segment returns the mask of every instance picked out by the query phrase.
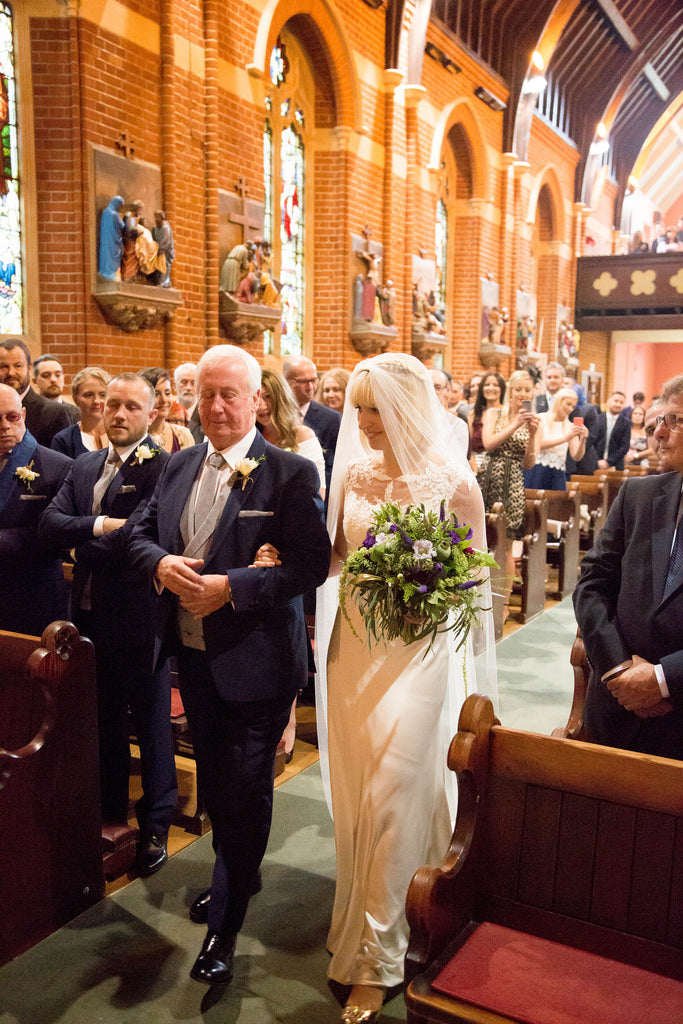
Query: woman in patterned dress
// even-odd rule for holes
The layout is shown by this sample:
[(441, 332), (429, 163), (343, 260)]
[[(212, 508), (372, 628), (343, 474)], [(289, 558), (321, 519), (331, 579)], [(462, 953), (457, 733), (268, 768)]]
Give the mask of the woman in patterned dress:
[(539, 449), (539, 417), (531, 411), (533, 398), (533, 380), (526, 371), (515, 371), (510, 378), (502, 407), (486, 409), (482, 423), (482, 440), (488, 454), (477, 476), (483, 495), (485, 509), (488, 513), (496, 502), (502, 502), (507, 516), (506, 570), (505, 587), (506, 596), (505, 617), (509, 611), (509, 600), (514, 573), (513, 541), (523, 536), (525, 508), (525, 494), (522, 468), (529, 469), (535, 465)]

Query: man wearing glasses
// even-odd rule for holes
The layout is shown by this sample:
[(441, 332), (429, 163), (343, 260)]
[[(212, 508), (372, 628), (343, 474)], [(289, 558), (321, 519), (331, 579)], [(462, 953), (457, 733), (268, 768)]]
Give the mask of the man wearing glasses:
[(683, 374), (665, 383), (661, 394), (662, 412), (657, 416), (654, 437), (659, 450), (661, 474), (623, 482), (596, 545), (583, 559), (581, 576), (574, 594), (574, 606), (592, 671), (584, 709), (584, 724), (592, 741), (677, 759), (683, 758), (683, 532), (681, 521), (681, 496), (683, 480)]
[(59, 489), (72, 464), (72, 460), (62, 454), (40, 446), (26, 428), (26, 412), (16, 389), (0, 383), (0, 629), (40, 636), (47, 625), (54, 620), (68, 618), (68, 593), (63, 574), (60, 550), (38, 543), (38, 519)]
[(319, 439), (324, 455), (326, 496), (329, 492), (332, 468), (341, 418), (339, 413), (313, 400), (318, 384), (318, 376), (315, 364), (308, 358), (296, 355), (285, 360), (283, 368), (284, 375), (289, 384), (300, 409), (304, 424), (310, 427)]

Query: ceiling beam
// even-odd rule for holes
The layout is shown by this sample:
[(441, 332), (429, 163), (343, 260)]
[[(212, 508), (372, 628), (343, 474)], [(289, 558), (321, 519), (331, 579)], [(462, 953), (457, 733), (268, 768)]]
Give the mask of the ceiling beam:
[(652, 64), (648, 62), (643, 68), (643, 72), (659, 97), (666, 103), (670, 97), (670, 92), (662, 79), (657, 73)]
[(638, 40), (621, 14), (613, 0), (597, 0), (598, 5), (600, 6), (616, 31), (621, 37), (631, 51), (635, 51), (639, 46)]

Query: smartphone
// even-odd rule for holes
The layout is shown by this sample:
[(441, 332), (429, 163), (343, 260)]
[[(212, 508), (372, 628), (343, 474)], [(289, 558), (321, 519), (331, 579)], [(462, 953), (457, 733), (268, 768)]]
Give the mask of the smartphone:
[(522, 410), (529, 412), (531, 411), (531, 402), (530, 400), (526, 400), (521, 403)]
[(577, 425), (581, 427), (584, 426), (584, 418), (582, 417), (574, 417), (573, 422), (574, 425)]

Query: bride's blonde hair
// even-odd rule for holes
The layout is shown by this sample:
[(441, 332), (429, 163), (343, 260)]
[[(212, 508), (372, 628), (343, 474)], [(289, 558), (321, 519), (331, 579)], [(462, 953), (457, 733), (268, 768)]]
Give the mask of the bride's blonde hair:
[(401, 353), (387, 353), (362, 362), (354, 370), (347, 389), (348, 402), (355, 407), (377, 408), (381, 417), (389, 416), (394, 426), (401, 426), (403, 431), (417, 448), (426, 448), (432, 443), (435, 432), (434, 414), (438, 408), (429, 374), (424, 365), (412, 355)]

